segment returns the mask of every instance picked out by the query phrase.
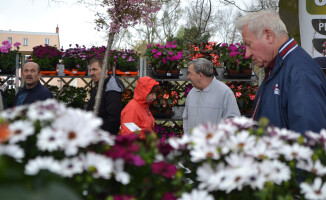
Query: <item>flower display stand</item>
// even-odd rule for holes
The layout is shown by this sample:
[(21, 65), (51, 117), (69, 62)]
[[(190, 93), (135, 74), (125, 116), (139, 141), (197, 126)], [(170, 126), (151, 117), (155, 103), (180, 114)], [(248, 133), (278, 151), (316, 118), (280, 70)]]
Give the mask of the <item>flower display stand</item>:
[[(118, 69), (115, 71), (115, 74), (118, 76), (127, 76), (134, 77), (138, 76), (138, 71), (134, 72), (130, 71), (126, 71), (124, 72)], [(113, 74), (113, 71), (112, 70), (108, 73)]]
[(65, 69), (64, 71), (64, 75), (65, 74), (69, 76), (85, 76), (87, 73), (87, 71), (83, 71), (81, 72), (75, 69), (69, 70)]
[(40, 73), (44, 76), (56, 76), (57, 75), (57, 71), (40, 71)]
[(170, 117), (174, 116), (175, 113), (174, 112), (171, 108), (171, 110), (164, 110), (164, 112), (158, 112), (158, 110), (151, 108), (150, 111), (151, 111), (154, 118), (160, 118), (158, 119), (167, 118), (172, 118)]
[(152, 67), (152, 69), (153, 75), (160, 79), (177, 79), (182, 75), (182, 71), (180, 70), (174, 72), (176, 73), (171, 73), (166, 71), (162, 73), (159, 73), (161, 72), (157, 70)]
[(239, 72), (235, 70), (229, 70), (225, 69), (224, 74), (225, 77), (231, 79), (250, 79), (252, 75), (252, 70), (242, 71)]

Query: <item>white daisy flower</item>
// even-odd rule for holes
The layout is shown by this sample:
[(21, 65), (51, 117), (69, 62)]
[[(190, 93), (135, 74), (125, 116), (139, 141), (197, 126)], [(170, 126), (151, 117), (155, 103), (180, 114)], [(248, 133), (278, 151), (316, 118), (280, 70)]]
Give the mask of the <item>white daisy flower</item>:
[(231, 168), (249, 167), (253, 166), (255, 162), (253, 158), (251, 157), (246, 156), (242, 154), (237, 154), (233, 153), (226, 157), (225, 160), (229, 166), (233, 167)]
[(96, 131), (102, 123), (102, 121), (100, 118), (96, 118), (91, 112), (86, 112), (79, 109), (67, 109), (67, 111), (63, 113), (53, 122), (52, 126), (57, 130), (64, 131), (67, 143), (65, 145), (65, 154), (69, 156), (77, 154), (79, 147), (85, 147), (94, 142), (97, 141)]
[(57, 113), (59, 114), (64, 112), (67, 108), (65, 108), (64, 104), (58, 102), (57, 100), (53, 99), (48, 99), (44, 101), (38, 101), (34, 103), (29, 105), (29, 108), (27, 113), (27, 117), (33, 121), (39, 120), (41, 121), (45, 121), (54, 120), (56, 117)]
[(314, 163), (311, 159), (307, 161), (300, 160), (297, 164), (297, 168), (305, 170), (313, 173), (319, 176), (323, 176), (326, 175), (326, 167), (322, 164), (320, 160), (316, 160)]
[(305, 197), (305, 199), (318, 200), (325, 200), (326, 198), (326, 184), (322, 184), (322, 180), (320, 177), (316, 177), (318, 178), (315, 178), (314, 183), (311, 185), (305, 182), (300, 184), (301, 193), (303, 193)]
[(189, 134), (185, 134), (181, 137), (183, 138), (172, 137), (168, 139), (168, 143), (175, 149), (178, 149), (185, 145), (190, 143), (191, 141), (190, 135)]
[(251, 168), (248, 175), (248, 179), (247, 181), (251, 188), (253, 189), (257, 189), (262, 190), (264, 186), (267, 181), (266, 177), (261, 173), (260, 172), (259, 164), (258, 162), (256, 166)]
[(313, 153), (313, 152), (310, 148), (302, 146), (296, 143), (292, 145), (286, 145), (282, 148), (280, 149), (280, 153), (284, 155), (285, 159), (289, 161), (296, 159), (297, 160), (303, 159), (304, 160), (309, 160), (311, 157)]
[(102, 141), (111, 146), (113, 146), (115, 143), (115, 136), (110, 134), (110, 133), (105, 131), (101, 129), (97, 129), (99, 130), (96, 130), (97, 137), (95, 138), (98, 140), (93, 142), (97, 142), (95, 143), (100, 142)]
[(207, 145), (205, 144), (215, 145), (219, 144), (223, 137), (224, 138), (225, 137), (225, 133), (223, 131), (219, 131), (217, 128), (218, 126), (210, 123), (208, 124), (206, 124), (200, 125), (194, 128), (191, 134), (191, 139), (195, 145)]
[(282, 147), (285, 145), (284, 141), (282, 140), (278, 137), (277, 137), (264, 136), (260, 138), (260, 140), (265, 142), (268, 147), (268, 149), (274, 150), (277, 151)]
[[(212, 191), (219, 190), (221, 186), (226, 179), (226, 177), (230, 174), (226, 173), (225, 166), (223, 163), (219, 163), (214, 170), (212, 167), (210, 163), (204, 163), (202, 166), (198, 167), (197, 172), (196, 170), (197, 175), (197, 179), (200, 183), (199, 185), (199, 189), (207, 189), (208, 191)], [(224, 190), (224, 188), (220, 189), (223, 190)]]
[(214, 200), (213, 196), (208, 193), (208, 192), (204, 190), (199, 190), (195, 189), (190, 193), (183, 193), (181, 197), (181, 198), (177, 199), (180, 200)]
[(222, 166), (219, 166), (223, 168), (216, 170), (217, 172), (213, 174), (204, 182), (202, 182), (200, 186), (204, 188), (205, 187), (206, 187), (208, 191), (214, 191), (218, 190), (225, 191), (233, 185), (233, 178), (230, 171), (232, 170), (226, 168)]
[(92, 152), (90, 152), (86, 154), (83, 159), (84, 165), (85, 170), (90, 171), (93, 175), (94, 178), (99, 178), (110, 179), (112, 171), (113, 171), (113, 162), (111, 158), (106, 157), (102, 155), (96, 154)]
[(27, 108), (26, 104), (21, 106), (15, 106), (17, 107), (7, 109), (1, 112), (0, 113), (0, 117), (6, 120), (12, 120), (18, 117), (22, 117), (20, 116), (24, 115), (24, 110), (28, 109)]
[(275, 183), (280, 185), (283, 181), (286, 181), (290, 179), (291, 177), (291, 172), (289, 167), (285, 164), (277, 160), (264, 160), (263, 162), (258, 164), (260, 174), (268, 181), (275, 182)]
[(277, 127), (268, 127), (267, 129), (267, 133), (272, 136), (277, 136), (282, 139), (293, 141), (297, 140), (300, 136), (301, 138), (301, 134), (298, 133), (284, 128), (281, 129)]
[(262, 140), (259, 140), (254, 147), (247, 149), (246, 154), (247, 154), (254, 157), (262, 160), (267, 158), (269, 159), (278, 158), (279, 155), (277, 151), (269, 148), (268, 144)]
[(60, 174), (61, 175), (65, 177), (72, 177), (76, 174), (81, 174), (83, 171), (83, 163), (82, 163), (80, 158), (76, 157), (72, 158), (66, 158), (61, 161), (60, 164), (61, 167)]
[(229, 118), (225, 121), (227, 121), (233, 124), (241, 129), (246, 129), (251, 127), (258, 124), (256, 123), (258, 122), (254, 121), (252, 118), (243, 117), (245, 116), (241, 116), (239, 117)]
[(126, 172), (124, 170), (124, 163), (123, 159), (117, 159), (116, 161), (115, 159), (114, 165), (114, 169), (115, 179), (119, 182), (125, 185), (129, 183), (130, 181), (130, 175)]
[(16, 159), (16, 160), (20, 160), (20, 159), (24, 158), (25, 154), (23, 149), (20, 146), (16, 145), (10, 145), (12, 144), (6, 145), (2, 145), (0, 142), (0, 156), (3, 155), (7, 155)]
[(36, 175), (41, 170), (48, 170), (51, 172), (58, 174), (60, 174), (61, 168), (61, 167), (58, 161), (54, 160), (53, 157), (38, 157), (36, 158), (28, 161), (28, 162), (25, 166), (25, 174), (30, 175)]
[(64, 133), (60, 130), (54, 130), (50, 127), (46, 127), (41, 130), (41, 131), (37, 136), (37, 146), (40, 150), (44, 151), (48, 151), (50, 152), (58, 150), (63, 149), (66, 139)]
[(25, 141), (27, 138), (29, 136), (34, 134), (34, 126), (32, 122), (24, 120), (20, 120), (9, 124), (9, 129), (11, 133), (11, 136), (9, 140), (9, 143), (13, 144), (21, 141)]
[(220, 157), (220, 156), (219, 152), (218, 152), (216, 147), (207, 145), (206, 146), (202, 145), (200, 146), (196, 146), (190, 150), (191, 160), (193, 162), (199, 162), (203, 160), (205, 160), (209, 158), (214, 160), (218, 160)]
[(229, 139), (226, 143), (226, 146), (232, 150), (237, 152), (238, 151), (242, 151), (244, 150), (253, 148), (256, 142), (256, 137), (250, 134), (248, 131), (244, 130), (234, 135), (231, 135)]
[(224, 132), (226, 136), (230, 135), (234, 135), (235, 132), (238, 131), (238, 127), (228, 121), (225, 121), (228, 120), (229, 119), (226, 119), (227, 120), (223, 120), (218, 124), (218, 130)]

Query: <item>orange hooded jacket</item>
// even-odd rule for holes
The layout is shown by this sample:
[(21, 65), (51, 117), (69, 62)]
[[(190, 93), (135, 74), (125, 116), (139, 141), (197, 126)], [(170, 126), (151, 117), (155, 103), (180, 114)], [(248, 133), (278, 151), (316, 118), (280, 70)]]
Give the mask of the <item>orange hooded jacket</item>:
[(132, 132), (123, 124), (126, 123), (131, 122), (135, 123), (138, 127), (140, 127), (142, 131), (141, 132), (140, 138), (144, 138), (144, 130), (148, 129), (152, 131), (153, 131), (154, 126), (155, 124), (155, 120), (151, 113), (149, 109), (149, 103), (145, 101), (147, 97), (151, 90), (153, 86), (158, 85), (159, 85), (159, 83), (153, 79), (147, 76), (145, 77), (141, 77), (137, 82), (136, 87), (134, 91), (134, 96), (132, 100), (128, 103), (122, 111), (121, 114), (121, 134), (124, 135), (128, 134), (132, 134)]

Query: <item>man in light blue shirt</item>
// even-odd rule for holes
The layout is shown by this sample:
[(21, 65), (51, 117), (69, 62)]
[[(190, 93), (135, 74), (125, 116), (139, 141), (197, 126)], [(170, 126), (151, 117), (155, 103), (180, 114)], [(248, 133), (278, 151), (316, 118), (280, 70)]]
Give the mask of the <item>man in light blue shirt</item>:
[(193, 87), (189, 93), (186, 100), (185, 109), (183, 115), (183, 128), (185, 134), (189, 134), (192, 128), (200, 124), (211, 122), (212, 123), (218, 123), (222, 119), (231, 117), (240, 116), (240, 112), (233, 92), (229, 87), (215, 78), (213, 72), (213, 66), (212, 62), (203, 58), (199, 58), (188, 63), (188, 74), (187, 78), (191, 81)]

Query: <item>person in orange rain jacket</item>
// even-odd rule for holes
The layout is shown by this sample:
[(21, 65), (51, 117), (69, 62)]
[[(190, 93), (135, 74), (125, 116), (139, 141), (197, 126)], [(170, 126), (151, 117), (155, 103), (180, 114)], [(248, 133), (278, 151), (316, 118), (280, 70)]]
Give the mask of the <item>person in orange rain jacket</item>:
[(134, 96), (132, 100), (125, 106), (121, 113), (121, 130), (120, 134), (122, 135), (133, 134), (133, 132), (126, 127), (124, 123), (128, 123), (132, 122), (138, 126), (141, 130), (140, 134), (140, 138), (145, 138), (144, 131), (147, 130), (153, 131), (154, 126), (155, 124), (155, 120), (150, 111), (149, 108), (150, 103), (156, 99), (156, 96), (160, 90), (159, 83), (150, 77), (146, 76), (147, 77), (141, 77), (137, 82), (136, 87), (134, 91)]

